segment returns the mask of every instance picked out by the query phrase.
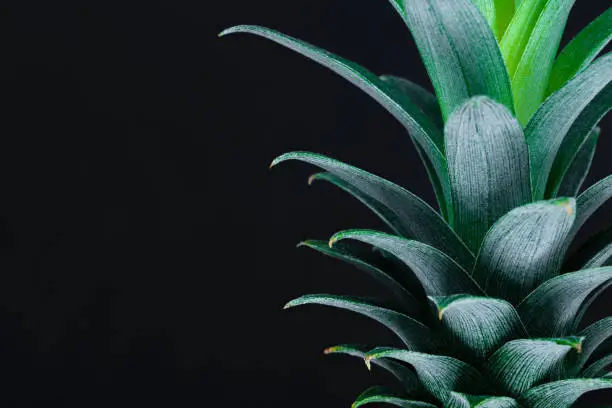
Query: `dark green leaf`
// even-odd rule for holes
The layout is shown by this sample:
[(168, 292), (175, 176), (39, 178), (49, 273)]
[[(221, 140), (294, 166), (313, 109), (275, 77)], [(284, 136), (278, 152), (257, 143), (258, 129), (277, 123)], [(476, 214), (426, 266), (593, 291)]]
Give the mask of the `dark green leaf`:
[(579, 334), (585, 338), (579, 360), (579, 368), (582, 368), (589, 359), (604, 343), (612, 338), (612, 317), (607, 317), (589, 326)]
[(405, 350), (384, 348), (382, 349), (376, 349), (369, 353), (365, 360), (368, 363), (380, 358), (390, 358), (405, 362), (413, 367), (421, 383), (426, 390), (439, 401), (445, 404), (452, 398), (451, 391), (458, 391), (472, 393), (479, 393), (487, 388), (487, 382), (475, 368), (459, 360), (450, 357), (444, 356), (426, 354)]
[[(518, 9), (503, 38), (501, 44), (512, 82), (512, 87), (517, 117), (524, 126), (536, 111), (545, 97), (549, 78), (569, 14), (576, 0), (534, 0), (525, 3)], [(528, 32), (520, 33), (515, 32), (525, 27), (531, 28)], [(521, 40), (516, 43), (512, 42), (517, 39)]]
[(395, 299), (402, 305), (403, 310), (413, 315), (418, 314), (421, 310), (420, 302), (396, 280), (390, 275), (371, 262), (365, 251), (360, 251), (356, 248), (345, 245), (340, 245), (330, 248), (327, 242), (323, 241), (318, 241), (311, 240), (300, 243), (298, 246), (303, 246), (307, 247), (331, 257), (344, 261), (356, 267), (360, 270), (366, 273), (384, 286), (393, 294)]
[(580, 350), (583, 338), (565, 338), (561, 339), (524, 339), (511, 341), (505, 344), (490, 357), (488, 367), (496, 382), (502, 386), (504, 390), (514, 396), (518, 396), (544, 380), (558, 379), (566, 373), (565, 359), (572, 350), (576, 353)]
[(352, 405), (352, 408), (358, 408), (364, 405), (375, 403), (384, 403), (404, 408), (436, 408), (436, 406), (425, 402), (410, 400), (406, 399), (395, 394), (382, 387), (371, 387), (359, 396)]
[(612, 52), (599, 58), (591, 65), (571, 80), (561, 89), (545, 101), (530, 121), (525, 130), (525, 134), (530, 151), (532, 187), (534, 199), (538, 200), (544, 198), (549, 177), (553, 186), (560, 183), (565, 170), (571, 165), (572, 156), (562, 161), (557, 161), (556, 172), (552, 173), (553, 165), (560, 152), (576, 152), (580, 145), (601, 119), (611, 109), (612, 102)]
[(436, 306), (438, 311), (438, 316), (453, 342), (469, 350), (472, 355), (483, 360), (492, 352), (508, 341), (527, 334), (522, 326), (518, 314), (512, 305), (504, 300), (466, 295), (456, 295), (448, 297), (434, 297), (430, 298)]
[(575, 200), (571, 198), (539, 202), (516, 208), (500, 219), (488, 232), (479, 253), (473, 275), (476, 280), (489, 295), (505, 299), (516, 303), (541, 283), (558, 274), (566, 248), (566, 241), (575, 217)]
[[(553, 197), (566, 196), (573, 197), (578, 196), (579, 191), (590, 170), (595, 153), (596, 147), (600, 133), (600, 128), (596, 127), (593, 131), (589, 133), (577, 151), (573, 155), (570, 166), (566, 169), (561, 182), (555, 186), (550, 184), (550, 190), (547, 190), (546, 197)], [(562, 150), (559, 154), (563, 156), (565, 154)], [(559, 162), (555, 159), (555, 163)]]
[(513, 208), (523, 205), (531, 201), (531, 194), (529, 168), (529, 155), (521, 126), (508, 110), (502, 105), (486, 97), (478, 96), (467, 101), (453, 113), (447, 122), (445, 130), (446, 151), (454, 211), (455, 229), (474, 253), (478, 250), (483, 238), (493, 223)]
[(326, 170), (350, 185), (359, 196), (361, 200), (369, 206), (391, 226), (398, 235), (415, 239), (437, 248), (446, 253), (464, 267), (470, 268), (474, 261), (473, 255), (465, 245), (439, 214), (434, 211), (431, 207), (415, 195), (395, 184), (357, 168), (321, 155), (303, 152), (294, 152), (282, 155), (273, 161), (273, 165), (288, 160), (298, 160), (312, 164)]
[(612, 389), (612, 380), (596, 379), (570, 379), (544, 384), (529, 390), (526, 394), (522, 396), (519, 402), (530, 408), (569, 408), (583, 395), (592, 391), (607, 389)]
[(470, 96), (486, 95), (501, 103), (514, 113), (514, 107), (510, 82), (500, 50), (494, 35), (485, 19), (474, 4), (469, 0), (403, 0), (390, 0), (407, 25), (416, 43), (437, 95), (444, 118), (448, 118), (451, 113)]
[(612, 353), (598, 360), (592, 364), (582, 371), (581, 377), (590, 378), (595, 378), (604, 377), (610, 374), (610, 370), (612, 366)]
[(548, 281), (543, 284), (530, 294), (518, 307), (518, 311), (527, 329), (532, 335), (543, 336), (563, 336), (575, 333), (588, 307), (612, 282), (612, 267), (602, 267), (564, 274)]
[(612, 228), (611, 228), (599, 233), (588, 239), (586, 243), (581, 246), (568, 260), (563, 269), (568, 272), (583, 269), (594, 268), (604, 266), (608, 266), (612, 257)]
[(612, 197), (612, 176), (608, 176), (590, 187), (577, 197), (577, 212), (576, 220), (574, 224), (573, 233), (575, 235), (591, 216), (604, 204)]
[(326, 67), (348, 80), (373, 98), (395, 117), (418, 143), (428, 158), (438, 177), (445, 192), (444, 196), (448, 198), (448, 183), (446, 165), (442, 150), (443, 146), (443, 137), (439, 130), (424, 113), (403, 94), (394, 90), (376, 76), (361, 66), (305, 42), (263, 27), (253, 26), (237, 26), (221, 32), (220, 36), (235, 33), (249, 33), (264, 37), (297, 52)]
[(392, 331), (409, 347), (414, 349), (427, 351), (436, 349), (435, 341), (432, 336), (431, 330), (419, 322), (401, 313), (377, 306), (366, 303), (362, 301), (343, 296), (327, 295), (320, 295), (306, 295), (291, 301), (285, 305), (285, 309), (297, 306), (311, 304), (323, 305), (351, 311), (364, 315), (380, 323)]
[(449, 257), (440, 251), (426, 244), (371, 230), (350, 230), (337, 233), (330, 239), (330, 244), (347, 239), (355, 240), (369, 244), (388, 252), (401, 260), (413, 271), (428, 295), (435, 296), (443, 296), (460, 293), (482, 294), (482, 292), (464, 269)]
[[(397, 362), (390, 359), (381, 358), (371, 362), (380, 367), (388, 372), (397, 379), (407, 393), (412, 394), (418, 392), (420, 389), (420, 383), (414, 372), (400, 363)], [(366, 348), (365, 346), (347, 345), (339, 345), (337, 346), (330, 347), (324, 350), (324, 354), (345, 354), (364, 360), (368, 351), (372, 348)]]
[(566, 82), (572, 78), (580, 71), (588, 66), (612, 39), (612, 8), (608, 8), (605, 12), (596, 19), (583, 30), (565, 47), (556, 60), (551, 73), (548, 88), (547, 96), (561, 88)]
[(451, 400), (448, 404), (447, 408), (518, 408), (517, 401), (512, 398), (506, 397), (484, 396), (474, 396), (455, 392), (451, 392)]

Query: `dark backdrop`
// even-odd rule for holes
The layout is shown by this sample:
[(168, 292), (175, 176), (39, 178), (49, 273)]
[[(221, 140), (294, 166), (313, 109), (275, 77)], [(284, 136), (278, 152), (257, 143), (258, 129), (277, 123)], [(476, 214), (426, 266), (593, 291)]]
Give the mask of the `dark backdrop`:
[[(294, 149), (318, 151), (362, 167), (404, 185), (430, 202), (433, 198), (424, 172), (405, 132), (383, 109), (345, 81), (317, 65), (264, 40), (243, 35), (217, 39), (216, 33), (233, 24), (252, 23), (274, 27), (357, 61), (375, 72), (403, 75), (430, 87), (410, 35), (387, 2), (244, 0), (214, 2), (185, 0), (116, 1), (0, 1), (0, 100), (2, 104), (0, 150), (0, 260), (0, 365), (3, 379), (0, 399), (6, 407), (199, 407), (204, 406), (343, 407), (375, 380), (358, 360), (322, 356), (323, 347), (344, 342), (394, 344), (393, 336), (367, 319), (317, 307), (281, 312), (284, 302), (303, 293), (318, 292), (365, 294), (372, 291), (365, 280), (350, 268), (294, 246), (304, 238), (327, 238), (335, 231), (351, 227), (384, 228), (374, 217), (349, 197), (325, 184), (308, 187), (305, 179), (314, 169), (291, 163), (269, 172), (268, 164), (277, 154)], [(567, 30), (570, 37), (606, 8), (605, 2), (579, 2)], [(589, 183), (610, 174), (608, 117)], [(612, 207), (607, 207), (589, 227), (591, 231), (612, 223)]]

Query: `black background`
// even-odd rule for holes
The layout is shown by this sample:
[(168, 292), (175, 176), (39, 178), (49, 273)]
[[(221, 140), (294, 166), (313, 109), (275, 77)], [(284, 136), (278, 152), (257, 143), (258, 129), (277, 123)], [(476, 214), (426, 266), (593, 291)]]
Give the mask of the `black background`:
[[(386, 1), (222, 1), (0, 1), (0, 100), (2, 104), (0, 150), (0, 234), (1, 268), (0, 365), (3, 375), (0, 399), (6, 407), (142, 407), (263, 406), (278, 407), (347, 406), (358, 393), (376, 381), (359, 360), (321, 355), (324, 346), (352, 342), (393, 345), (395, 338), (374, 323), (358, 316), (314, 307), (282, 312), (284, 302), (304, 293), (321, 292), (363, 295), (373, 292), (367, 281), (348, 267), (294, 246), (305, 238), (327, 239), (333, 232), (352, 227), (384, 229), (378, 220), (351, 198), (323, 183), (308, 188), (306, 178), (314, 169), (290, 163), (269, 172), (270, 159), (288, 150), (310, 150), (330, 155), (393, 180), (432, 202), (433, 196), (418, 158), (401, 126), (365, 95), (326, 69), (263, 39), (241, 35), (218, 39), (216, 33), (229, 26), (248, 22), (273, 27), (354, 60), (376, 72), (401, 75), (430, 87), (409, 32)], [(579, 2), (572, 14), (565, 41), (607, 8), (606, 2)], [(612, 140), (606, 137), (612, 121), (607, 117), (589, 184), (609, 174)], [(607, 206), (587, 228), (591, 232), (612, 223), (612, 207)], [(606, 310), (601, 303), (592, 318)]]

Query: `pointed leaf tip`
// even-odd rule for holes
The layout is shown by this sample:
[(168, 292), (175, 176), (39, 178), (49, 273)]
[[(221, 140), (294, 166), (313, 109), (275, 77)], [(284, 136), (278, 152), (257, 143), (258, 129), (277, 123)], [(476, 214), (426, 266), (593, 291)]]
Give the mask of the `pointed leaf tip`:
[(307, 180), (309, 186), (311, 186), (314, 181), (318, 178), (318, 174), (320, 173), (315, 173), (317, 174), (314, 174), (310, 176), (309, 175), (308, 182)]
[(370, 356), (366, 356), (364, 359), (365, 364), (368, 370), (371, 371), (371, 363), (372, 357)]

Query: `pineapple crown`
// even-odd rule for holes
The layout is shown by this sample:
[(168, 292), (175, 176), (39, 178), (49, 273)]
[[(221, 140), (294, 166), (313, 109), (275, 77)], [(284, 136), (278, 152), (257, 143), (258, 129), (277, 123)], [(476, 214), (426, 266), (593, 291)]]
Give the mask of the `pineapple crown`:
[(612, 354), (606, 354), (605, 341), (612, 339), (612, 315), (582, 329), (581, 324), (587, 309), (612, 283), (612, 241), (612, 231), (597, 234), (572, 255), (567, 250), (583, 224), (612, 196), (612, 175), (579, 193), (594, 155), (600, 131), (597, 125), (612, 106), (612, 53), (598, 56), (612, 38), (612, 7), (595, 20), (558, 53), (560, 42), (574, 0), (391, 0), (391, 4), (407, 25), (415, 41), (435, 91), (435, 96), (416, 84), (395, 76), (378, 76), (356, 64), (298, 39), (259, 26), (236, 26), (219, 35), (243, 32), (259, 35), (291, 49), (338, 73), (377, 101), (405, 127), (427, 170), (438, 203), (438, 211), (404, 188), (358, 168), (315, 153), (291, 152), (274, 159), (272, 166), (291, 159), (305, 162), (323, 169), (308, 180), (326, 180), (361, 201), (388, 225), (389, 233), (367, 230), (350, 230), (337, 233), (328, 241), (304, 241), (301, 245), (356, 266), (388, 290), (388, 298), (379, 303), (336, 295), (307, 295), (287, 303), (286, 308), (309, 304), (325, 305), (355, 312), (376, 320), (396, 334), (405, 348), (341, 345), (328, 348), (324, 353), (356, 356), (396, 377), (401, 393), (376, 386), (359, 395), (352, 407), (381, 402), (406, 407), (567, 408), (589, 391), (612, 389)]

